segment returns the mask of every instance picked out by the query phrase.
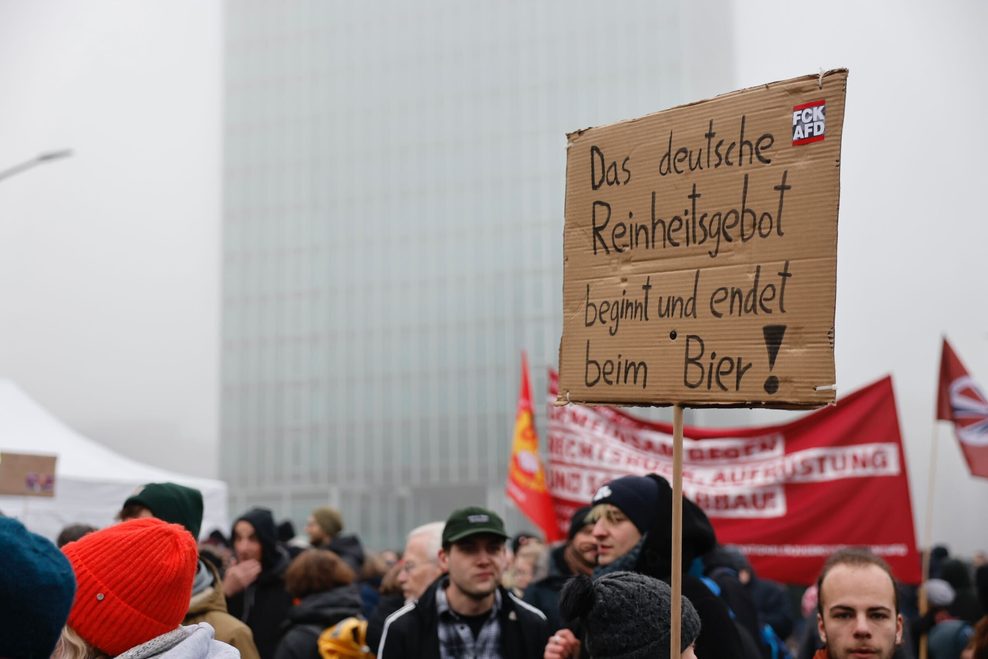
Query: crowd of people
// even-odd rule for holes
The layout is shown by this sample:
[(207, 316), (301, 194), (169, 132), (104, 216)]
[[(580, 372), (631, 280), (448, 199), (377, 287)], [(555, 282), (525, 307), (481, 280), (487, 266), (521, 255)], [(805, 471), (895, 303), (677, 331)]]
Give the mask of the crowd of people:
[[(655, 474), (616, 478), (599, 489), (591, 504), (574, 512), (565, 541), (547, 547), (535, 533), (509, 534), (500, 515), (480, 507), (466, 507), (410, 530), (401, 552), (367, 552), (356, 534), (346, 532), (342, 512), (326, 505), (310, 512), (303, 538), (297, 538), (289, 522), (278, 525), (270, 509), (252, 508), (235, 519), (228, 536), (216, 530), (199, 543), (204, 501), (197, 490), (172, 483), (150, 483), (121, 504), (118, 523), (103, 529), (74, 525), (62, 531), (56, 545), (26, 529), (19, 521), (0, 516), (0, 657), (75, 659), (187, 659), (241, 657), (248, 659), (377, 659), (670, 657), (673, 566), (670, 484)], [(916, 608), (916, 590), (902, 587), (885, 561), (862, 548), (841, 549), (826, 559), (817, 582), (803, 593), (800, 612), (786, 587), (759, 577), (740, 550), (720, 544), (705, 513), (688, 498), (683, 501), (679, 656), (692, 659), (818, 659), (873, 658), (988, 659), (988, 565), (964, 563), (939, 546), (932, 551), (922, 614)]]

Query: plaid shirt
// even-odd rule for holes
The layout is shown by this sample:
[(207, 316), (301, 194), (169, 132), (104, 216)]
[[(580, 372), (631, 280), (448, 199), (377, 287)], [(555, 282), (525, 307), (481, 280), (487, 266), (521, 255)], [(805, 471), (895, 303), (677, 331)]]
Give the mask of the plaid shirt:
[(471, 629), (449, 605), (445, 590), (448, 581), (444, 581), (436, 591), (436, 602), (438, 617), (438, 635), (441, 659), (501, 659), (499, 648), (500, 636), (500, 628), (498, 613), (502, 605), (501, 592), (495, 591), (494, 605), (478, 636), (474, 638)]

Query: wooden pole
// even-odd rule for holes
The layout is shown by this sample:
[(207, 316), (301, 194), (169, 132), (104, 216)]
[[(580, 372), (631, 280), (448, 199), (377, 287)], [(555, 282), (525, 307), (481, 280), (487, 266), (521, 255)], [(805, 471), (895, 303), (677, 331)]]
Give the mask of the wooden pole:
[[(928, 486), (926, 512), (922, 545), (922, 560), (921, 585), (919, 595), (919, 613), (924, 616), (928, 609), (928, 603), (925, 582), (929, 577), (929, 572), (932, 544), (932, 523), (934, 507), (933, 505), (935, 490), (936, 470), (938, 454), (938, 422), (934, 418), (933, 429), (933, 437), (931, 442), (930, 469), (928, 477)], [(927, 643), (928, 635), (923, 635), (919, 640), (919, 659), (927, 659), (928, 653)]]
[(673, 469), (672, 492), (672, 552), (671, 583), (672, 599), (670, 615), (670, 657), (679, 657), (681, 653), (681, 639), (682, 563), (682, 514), (683, 508), (682, 479), (683, 457), (683, 408), (678, 404), (673, 407)]

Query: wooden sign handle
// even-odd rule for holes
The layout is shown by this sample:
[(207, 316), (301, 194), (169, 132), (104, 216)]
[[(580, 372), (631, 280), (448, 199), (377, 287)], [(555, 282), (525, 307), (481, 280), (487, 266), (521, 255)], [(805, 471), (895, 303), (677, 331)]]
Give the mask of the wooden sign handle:
[(673, 408), (673, 468), (672, 491), (672, 550), (671, 585), (672, 597), (670, 617), (670, 657), (679, 657), (681, 653), (681, 641), (682, 561), (682, 516), (683, 506), (682, 497), (683, 439), (683, 408), (677, 403)]

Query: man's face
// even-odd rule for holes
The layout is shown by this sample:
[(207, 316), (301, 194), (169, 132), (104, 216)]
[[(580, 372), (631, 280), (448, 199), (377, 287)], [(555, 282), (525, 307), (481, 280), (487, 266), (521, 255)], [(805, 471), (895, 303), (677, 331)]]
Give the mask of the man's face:
[(571, 542), (572, 547), (583, 563), (589, 566), (595, 565), (597, 560), (598, 552), (597, 544), (593, 534), (594, 524), (586, 524), (578, 531)]
[(241, 520), (235, 524), (233, 540), (234, 550), (238, 561), (240, 562), (251, 559), (261, 561), (262, 555), (262, 548), (260, 542), (257, 537), (254, 527), (248, 522)]
[(821, 639), (826, 643), (830, 659), (891, 659), (897, 645), (901, 641), (903, 620), (895, 611), (895, 595), (893, 583), (884, 570), (874, 565), (859, 566), (838, 564), (829, 571), (823, 581), (820, 594), (823, 614), (818, 616), (818, 629)]
[(500, 582), (506, 559), (505, 543), (502, 537), (486, 534), (478, 534), (464, 539), (451, 545), (449, 551), (440, 551), (440, 568), (449, 573), (450, 588), (454, 588), (469, 599), (482, 600), (494, 593)]
[(524, 591), (531, 582), (534, 576), (534, 556), (523, 554), (515, 555), (511, 568), (512, 586), (520, 591)]
[(627, 553), (638, 543), (642, 536), (633, 522), (614, 506), (606, 503), (606, 510), (596, 521), (593, 527), (592, 533), (597, 549), (597, 564), (604, 566), (608, 565)]
[(316, 522), (314, 517), (310, 515), (307, 520), (305, 531), (312, 545), (319, 545), (326, 541), (328, 538), (321, 528)]
[(402, 561), (402, 567), (398, 575), (398, 581), (401, 586), (404, 597), (406, 601), (420, 598), (430, 584), (442, 573), (438, 563), (439, 559), (438, 555), (429, 556), (427, 550), (427, 539), (421, 535), (416, 535), (409, 538), (404, 551)]

